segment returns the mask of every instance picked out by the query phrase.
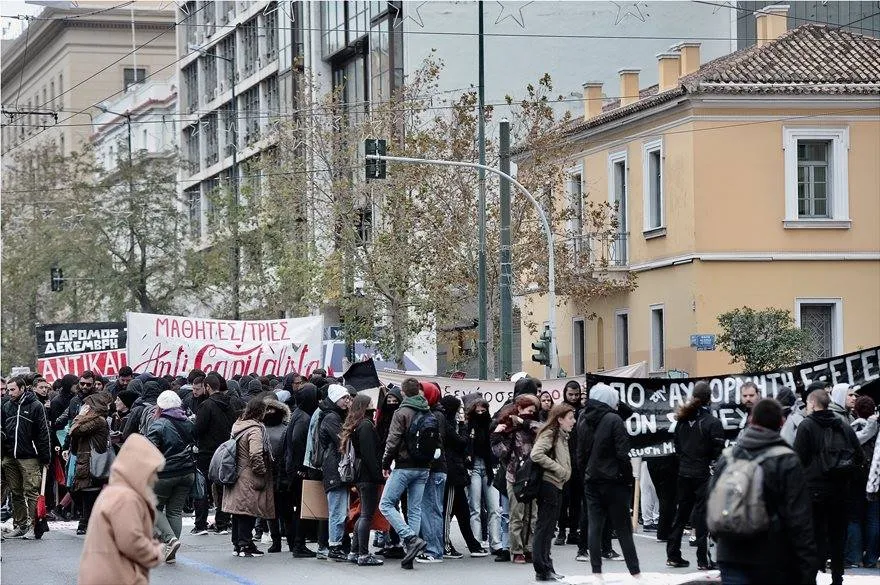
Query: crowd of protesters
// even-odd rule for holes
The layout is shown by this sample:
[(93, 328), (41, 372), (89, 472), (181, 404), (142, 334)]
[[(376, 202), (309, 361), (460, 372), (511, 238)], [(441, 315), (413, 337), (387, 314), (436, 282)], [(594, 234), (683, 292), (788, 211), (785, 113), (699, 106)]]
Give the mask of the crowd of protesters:
[[(181, 545), (183, 514), (194, 512), (195, 524), (185, 539), (214, 534), (229, 535), (231, 552), (238, 557), (259, 557), (261, 535), (270, 534), (269, 554), (287, 549), (297, 559), (317, 558), (369, 567), (397, 559), (404, 570), (463, 557), (449, 538), (454, 516), (469, 556), (533, 566), (537, 581), (559, 581), (550, 550), (570, 551), (599, 575), (606, 561), (623, 560), (631, 576), (641, 575), (633, 537), (633, 489), (640, 478), (639, 530), (666, 544), (668, 568), (689, 567), (681, 546), (689, 531), (699, 570), (721, 569), (723, 583), (815, 583), (817, 571), (830, 571), (833, 585), (841, 584), (845, 568), (877, 568), (880, 521), (877, 405), (848, 384), (808, 386), (802, 399), (788, 387), (767, 399), (752, 381), (739, 388), (745, 424), (732, 447), (713, 411), (709, 385), (699, 381), (675, 416), (674, 455), (632, 461), (625, 422), (632, 413), (614, 388), (600, 383), (585, 391), (576, 380), (568, 382), (557, 405), (538, 380), (523, 375), (513, 383), (513, 398), (494, 413), (482, 395), (444, 396), (436, 384), (408, 377), (399, 387), (382, 388), (377, 401), (317, 369), (307, 377), (292, 373), (280, 378), (243, 375), (227, 380), (216, 372), (191, 371), (187, 377), (155, 377), (122, 368), (113, 382), (87, 371), (49, 383), (37, 375), (19, 376), (2, 381), (2, 501), (11, 503), (13, 521), (3, 538), (40, 539), (36, 497), (44, 491), (50, 519), (78, 519), (78, 533), (86, 537), (79, 579), (86, 584), (118, 574), (120, 582), (145, 582), (150, 566), (174, 562)], [(766, 524), (732, 527), (731, 485), (749, 478)], [(304, 515), (304, 482), (321, 486), (326, 499), (326, 520)], [(223, 482), (215, 475), (214, 462), (232, 439), (235, 480)], [(540, 484), (529, 494), (524, 475), (536, 469)], [(115, 538), (119, 550), (108, 553), (106, 543)]]

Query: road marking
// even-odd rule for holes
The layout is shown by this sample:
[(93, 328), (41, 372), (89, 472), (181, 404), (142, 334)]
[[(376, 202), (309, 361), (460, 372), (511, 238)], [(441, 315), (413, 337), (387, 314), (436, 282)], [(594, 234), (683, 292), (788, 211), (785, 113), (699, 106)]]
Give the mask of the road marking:
[(258, 583), (244, 577), (223, 569), (182, 556), (178, 556), (177, 559), (180, 564), (194, 568), (201, 571), (213, 574), (241, 585), (259, 585)]

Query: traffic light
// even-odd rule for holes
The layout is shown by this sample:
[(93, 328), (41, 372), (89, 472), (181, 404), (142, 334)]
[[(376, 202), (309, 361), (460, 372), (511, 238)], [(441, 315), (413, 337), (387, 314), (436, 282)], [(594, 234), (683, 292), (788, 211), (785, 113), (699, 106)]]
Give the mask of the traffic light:
[[(386, 179), (386, 161), (382, 160), (376, 160), (366, 159), (366, 177), (368, 180), (373, 179)], [(386, 146), (386, 140), (382, 139), (366, 139), (364, 143), (366, 155), (374, 155), (385, 156), (387, 151)]]
[(63, 284), (64, 280), (63, 276), (63, 272), (61, 268), (52, 267), (50, 271), (50, 283), (52, 292), (58, 292), (63, 291)]
[(538, 340), (530, 345), (535, 352), (532, 356), (532, 360), (541, 364), (549, 367), (551, 363), (551, 340), (552, 342), (550, 327), (546, 327)]

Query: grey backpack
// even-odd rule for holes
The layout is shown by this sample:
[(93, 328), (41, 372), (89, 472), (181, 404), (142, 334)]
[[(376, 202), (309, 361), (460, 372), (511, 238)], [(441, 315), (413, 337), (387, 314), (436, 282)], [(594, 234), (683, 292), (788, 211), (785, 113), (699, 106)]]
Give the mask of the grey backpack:
[(763, 494), (763, 471), (760, 464), (767, 459), (793, 453), (790, 448), (778, 445), (765, 450), (752, 459), (736, 458), (733, 454), (733, 447), (726, 448), (723, 453), (726, 465), (710, 491), (707, 506), (707, 522), (710, 533), (715, 536), (747, 537), (767, 531), (770, 526), (770, 520)]
[(237, 463), (238, 438), (248, 429), (245, 429), (235, 434), (229, 439), (221, 444), (214, 453), (210, 462), (208, 472), (208, 479), (213, 482), (228, 486), (232, 486), (237, 482), (239, 474)]

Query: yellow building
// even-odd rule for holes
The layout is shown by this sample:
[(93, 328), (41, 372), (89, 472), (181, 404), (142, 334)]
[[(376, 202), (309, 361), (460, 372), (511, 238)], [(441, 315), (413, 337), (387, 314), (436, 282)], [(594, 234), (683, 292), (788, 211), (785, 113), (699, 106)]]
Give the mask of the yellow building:
[[(620, 99), (603, 104), (601, 84), (584, 84), (585, 116), (570, 125), (567, 135), (576, 147), (568, 195), (618, 203), (621, 213), (620, 237), (605, 251), (612, 259), (604, 277), (627, 271), (637, 274), (637, 290), (601, 300), (590, 307), (594, 320), (575, 313), (570, 299), (559, 299), (556, 343), (559, 364), (570, 376), (645, 360), (653, 376), (677, 369), (698, 376), (733, 371), (729, 355), (720, 350), (698, 351), (690, 345), (692, 334), (718, 334), (717, 315), (741, 306), (786, 308), (811, 335), (814, 347), (805, 360), (848, 352), (880, 343), (880, 41), (824, 26), (805, 25), (786, 32), (786, 14), (774, 7), (758, 15), (759, 44), (701, 65), (698, 43), (684, 43), (658, 56), (659, 84), (639, 91), (638, 70), (620, 69)], [(546, 318), (546, 297), (534, 296), (517, 299), (539, 320)], [(542, 375), (544, 369), (530, 359), (530, 333), (522, 328), (523, 365), (534, 375)]]

